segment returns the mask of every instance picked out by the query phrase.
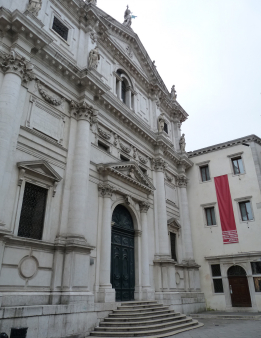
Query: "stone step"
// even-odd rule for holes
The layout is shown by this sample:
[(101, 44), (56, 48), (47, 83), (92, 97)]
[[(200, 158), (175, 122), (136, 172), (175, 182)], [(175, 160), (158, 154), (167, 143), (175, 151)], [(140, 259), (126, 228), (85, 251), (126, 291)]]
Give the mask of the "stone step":
[(155, 314), (148, 316), (129, 317), (114, 317), (108, 317), (104, 319), (104, 321), (109, 322), (118, 322), (119, 320), (122, 322), (133, 322), (137, 321), (138, 322), (150, 320), (155, 320), (163, 318), (175, 318), (175, 317), (180, 315), (180, 313), (179, 312), (175, 312), (173, 311), (172, 313), (164, 314)]
[(156, 301), (131, 301), (129, 302), (122, 302), (120, 303), (122, 307), (123, 306), (128, 306), (130, 307), (138, 305), (151, 304), (160, 304)]
[(141, 331), (125, 332), (127, 331), (113, 332), (106, 332), (95, 331), (91, 332), (90, 336), (100, 337), (98, 338), (104, 337), (108, 338), (108, 337), (112, 338), (125, 337), (154, 337), (152, 338), (166, 337), (182, 332), (188, 329), (194, 328), (202, 326), (197, 321), (193, 320), (190, 321), (190, 322), (177, 325), (174, 325), (167, 328), (163, 328), (155, 330)]
[(161, 305), (159, 306), (155, 306), (147, 308), (131, 308), (127, 309), (127, 308), (120, 307), (116, 310), (114, 310), (114, 312), (118, 312), (131, 313), (140, 313), (152, 311), (155, 311), (163, 309), (170, 309), (168, 308), (170, 307)]
[(124, 311), (114, 310), (112, 314), (108, 315), (111, 317), (111, 316), (116, 317), (116, 316), (121, 317), (128, 316), (126, 317), (135, 316), (145, 316), (155, 314), (174, 313), (174, 310), (169, 310), (169, 308), (167, 307), (161, 310), (157, 310), (146, 312), (142, 312)]
[(103, 327), (109, 327), (107, 326), (114, 327), (122, 327), (139, 326), (164, 323), (167, 322), (174, 322), (181, 319), (186, 318), (186, 315), (180, 315), (180, 316), (164, 317), (157, 319), (153, 317), (149, 320), (139, 321), (140, 320), (134, 321), (126, 321), (120, 320), (122, 321), (113, 321), (113, 322), (106, 320), (100, 323), (100, 326)]
[(173, 325), (176, 325), (193, 322), (191, 317), (186, 317), (183, 319), (181, 319), (174, 322), (170, 320), (170, 321), (164, 323), (156, 324), (145, 325), (141, 326), (136, 324), (135, 326), (116, 327), (108, 326), (100, 326), (95, 328), (95, 331), (107, 332), (111, 333), (112, 332), (117, 332), (121, 331), (127, 332), (146, 331), (164, 329), (164, 328), (173, 327)]
[(163, 304), (151, 303), (153, 304), (149, 304), (135, 305), (131, 306), (123, 305), (117, 308), (126, 309), (124, 310), (133, 309), (140, 309), (147, 308), (147, 309), (155, 307), (163, 307)]

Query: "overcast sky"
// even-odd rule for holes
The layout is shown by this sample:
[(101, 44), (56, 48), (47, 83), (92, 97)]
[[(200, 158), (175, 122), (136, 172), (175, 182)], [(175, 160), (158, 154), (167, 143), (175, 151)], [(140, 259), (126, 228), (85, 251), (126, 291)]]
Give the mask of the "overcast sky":
[(187, 152), (252, 134), (261, 137), (261, 0), (98, 0), (98, 7), (122, 23), (127, 3), (133, 13), (139, 17), (133, 20), (132, 29), (138, 34), (151, 59), (156, 61), (157, 68), (162, 78), (169, 90), (175, 83), (178, 96), (178, 101), (190, 116), (182, 127), (182, 131), (186, 134)]

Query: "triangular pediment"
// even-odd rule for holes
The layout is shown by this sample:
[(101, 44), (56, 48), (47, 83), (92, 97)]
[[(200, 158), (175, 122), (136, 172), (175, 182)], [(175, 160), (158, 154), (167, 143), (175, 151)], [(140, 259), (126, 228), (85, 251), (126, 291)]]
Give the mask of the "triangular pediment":
[(125, 181), (133, 184), (151, 193), (151, 192), (155, 190), (155, 188), (150, 181), (148, 177), (144, 174), (135, 161), (131, 161), (129, 162), (123, 162), (103, 164), (98, 164), (97, 166), (97, 170), (101, 173), (111, 174), (111, 175), (120, 177), (121, 179)]
[(43, 176), (52, 180), (58, 182), (62, 180), (62, 178), (51, 166), (47, 161), (41, 160), (37, 160), (35, 161), (29, 161), (21, 162), (17, 163), (18, 168), (23, 169), (28, 172), (37, 174), (38, 175)]
[(176, 218), (172, 217), (174, 218), (170, 218), (167, 222), (169, 230), (170, 231), (175, 231), (175, 232), (180, 230), (181, 229), (181, 225), (179, 221)]

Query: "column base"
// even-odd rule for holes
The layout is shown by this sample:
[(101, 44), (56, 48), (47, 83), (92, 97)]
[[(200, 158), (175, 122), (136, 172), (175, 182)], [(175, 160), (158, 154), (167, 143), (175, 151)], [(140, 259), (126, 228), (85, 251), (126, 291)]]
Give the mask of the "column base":
[(109, 286), (107, 287), (100, 287), (99, 291), (98, 292), (98, 302), (105, 303), (112, 303), (116, 301), (116, 296), (115, 289), (112, 289), (111, 285), (109, 288)]
[(142, 300), (147, 301), (145, 300), (152, 301), (150, 300), (155, 300), (155, 290), (153, 288), (149, 287), (143, 287), (142, 290)]

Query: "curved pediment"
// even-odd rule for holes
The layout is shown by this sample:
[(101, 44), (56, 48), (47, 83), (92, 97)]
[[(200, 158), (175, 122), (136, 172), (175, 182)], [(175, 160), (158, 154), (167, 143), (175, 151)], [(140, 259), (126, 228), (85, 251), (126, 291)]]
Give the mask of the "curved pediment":
[(131, 161), (129, 162), (123, 162), (103, 164), (97, 164), (97, 169), (99, 173), (108, 175), (115, 176), (128, 183), (134, 185), (139, 189), (148, 192), (146, 193), (151, 193), (156, 189), (152, 184), (149, 179), (141, 170), (135, 161)]

